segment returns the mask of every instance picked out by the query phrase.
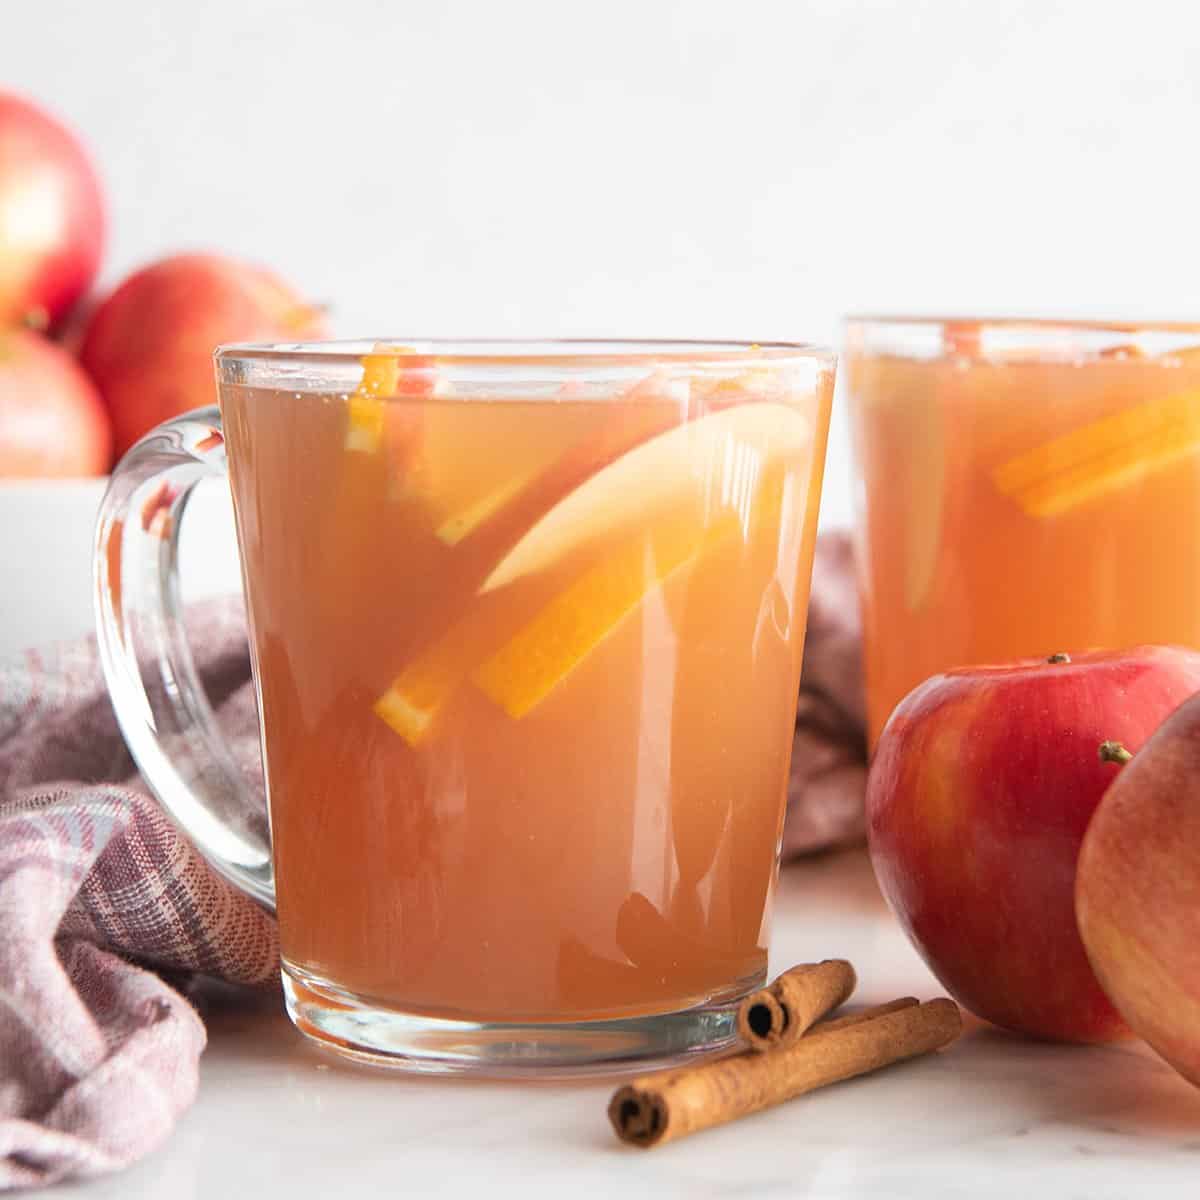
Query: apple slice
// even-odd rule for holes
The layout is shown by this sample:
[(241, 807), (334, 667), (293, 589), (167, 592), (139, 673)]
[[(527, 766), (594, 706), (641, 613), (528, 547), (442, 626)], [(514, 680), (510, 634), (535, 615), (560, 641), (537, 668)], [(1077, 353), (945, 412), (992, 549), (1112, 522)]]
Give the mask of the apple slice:
[[(573, 379), (562, 386), (556, 400), (575, 404), (572, 420), (532, 421), (516, 405), (509, 422), (498, 422), (496, 411), (489, 414), (486, 425), (464, 408), (427, 413), (421, 458), (411, 463), (405, 479), (411, 493), (423, 497), (433, 510), (434, 533), (446, 546), (456, 546), (503, 512), (501, 523), (510, 531), (509, 511), (522, 512), (530, 501), (549, 506), (589, 476), (642, 441), (691, 419), (697, 411), (711, 411), (755, 399), (782, 398), (785, 382), (778, 369), (764, 366), (714, 378), (693, 377), (659, 367), (649, 372), (618, 399), (604, 405), (588, 402), (585, 388)], [(512, 428), (512, 444), (503, 458), (495, 454), (496, 444), (508, 442), (504, 429)]]
[(435, 535), (444, 544), (453, 548), (504, 509), (507, 505), (528, 488), (538, 475), (518, 475), (442, 520), (435, 530)]
[[(630, 409), (614, 406), (603, 414), (603, 423), (575, 431), (575, 437), (550, 458), (532, 466), (507, 465), (511, 475), (474, 500), (467, 501), (442, 518), (436, 529), (437, 537), (449, 546), (457, 545), (478, 532), (480, 540), (496, 546), (497, 558), (507, 552), (509, 545), (497, 545), (500, 538), (511, 544), (514, 528), (520, 529), (538, 520), (540, 515), (610, 463), (648, 439), (678, 425), (681, 416), (676, 407), (658, 403)], [(495, 461), (494, 438), (488, 444), (488, 459)], [(494, 557), (488, 570), (497, 565)]]
[(1049, 519), (1070, 511), (1095, 498), (1137, 482), (1200, 450), (1200, 391), (1192, 390), (1142, 404), (1083, 426), (1005, 462), (993, 470), (992, 479), (999, 491), (1013, 499), (1029, 516)]
[(769, 457), (799, 455), (813, 438), (812, 421), (796, 409), (780, 403), (762, 402), (739, 405), (672, 428), (644, 442), (599, 470), (553, 507), (509, 551), (484, 581), (482, 594), (509, 585), (522, 576), (548, 568), (589, 543), (612, 537), (615, 530), (634, 530), (659, 519), (667, 511), (690, 505), (700, 512), (739, 506), (739, 491), (753, 485), (753, 475)]

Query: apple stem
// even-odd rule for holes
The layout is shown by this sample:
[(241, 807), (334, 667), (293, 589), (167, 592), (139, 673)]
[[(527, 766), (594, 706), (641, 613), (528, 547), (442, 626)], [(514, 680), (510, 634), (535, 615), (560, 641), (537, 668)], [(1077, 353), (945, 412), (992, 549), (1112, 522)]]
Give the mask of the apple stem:
[(1101, 761), (1124, 765), (1132, 759), (1133, 755), (1118, 741), (1106, 740), (1099, 745), (1099, 757)]
[(1062, 652), (1050, 655), (1045, 661), (1049, 664), (1062, 664), (1071, 662), (1070, 655)]

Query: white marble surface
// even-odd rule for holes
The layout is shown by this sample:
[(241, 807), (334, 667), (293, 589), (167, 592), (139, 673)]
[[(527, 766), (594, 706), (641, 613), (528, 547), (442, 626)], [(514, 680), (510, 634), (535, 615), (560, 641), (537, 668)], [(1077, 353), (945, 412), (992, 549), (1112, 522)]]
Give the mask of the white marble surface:
[[(612, 1083), (516, 1084), (412, 1078), (339, 1065), (311, 1048), (290, 1027), (277, 1001), (224, 994), (206, 999), (211, 1044), (203, 1060), (200, 1096), (167, 1145), (132, 1170), (76, 1189), (91, 1200), (143, 1198), (386, 1196), (759, 1197), (863, 1198), (951, 1197), (1077, 1200), (1196, 1197), (1200, 1183), (1200, 1095), (1136, 1043), (1100, 1049), (1032, 1044), (971, 1022), (963, 1039), (938, 1055), (830, 1088), (743, 1121), (647, 1152), (618, 1145), (604, 1115)], [(907, 992), (928, 998), (939, 991), (880, 900), (864, 853), (854, 852), (785, 869), (777, 914), (772, 966), (842, 954), (860, 969), (859, 1002), (878, 1002)]]

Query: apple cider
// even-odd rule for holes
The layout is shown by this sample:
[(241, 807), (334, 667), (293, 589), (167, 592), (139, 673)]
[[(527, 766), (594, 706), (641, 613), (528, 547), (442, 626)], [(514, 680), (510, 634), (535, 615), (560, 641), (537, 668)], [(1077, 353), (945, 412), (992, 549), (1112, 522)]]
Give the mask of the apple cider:
[(381, 345), (362, 358), (356, 384), (339, 391), (222, 384), (221, 396), (260, 699), (284, 970), (298, 987), (402, 1012), (473, 1021), (583, 1021), (668, 1012), (739, 994), (764, 976), (832, 383), (831, 361), (757, 348), (697, 360), (688, 352), (626, 363), (620, 380), (539, 382), (539, 363), (488, 382), (487, 364)]
[(945, 668), (1090, 648), (1122, 648), (1141, 643), (1200, 645), (1200, 357), (1200, 332), (1025, 323), (913, 322), (906, 326), (914, 345), (885, 352), (869, 343), (904, 323), (851, 322), (843, 379), (851, 405), (857, 457), (864, 486), (858, 524), (868, 707), (872, 744), (895, 705), (917, 684)]

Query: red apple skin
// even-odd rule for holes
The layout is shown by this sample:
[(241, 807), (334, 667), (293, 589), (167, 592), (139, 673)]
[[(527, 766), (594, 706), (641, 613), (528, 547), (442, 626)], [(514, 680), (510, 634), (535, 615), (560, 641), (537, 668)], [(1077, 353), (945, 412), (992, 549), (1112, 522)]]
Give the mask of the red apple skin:
[(100, 263), (105, 237), (105, 215), (99, 179), (82, 144), (62, 125), (26, 99), (0, 91), (0, 325), (28, 324), (56, 329), (90, 287)]
[(216, 402), (212, 353), (222, 343), (246, 341), (295, 341), (325, 336), (324, 317), (272, 272), (231, 258), (210, 254), (184, 254), (158, 261), (132, 274), (93, 312), (84, 334), (79, 357), (99, 388), (112, 419), (118, 456), (125, 453), (140, 437), (165, 419)]
[(76, 477), (104, 474), (111, 460), (111, 431), (99, 394), (86, 374), (68, 354), (44, 337), (31, 331), (16, 328), (0, 331), (0, 478)]
[(1190, 699), (1172, 714), (1119, 773), (1103, 798), (1083, 841), (1076, 884), (1076, 910), (1081, 936), (1097, 978), (1130, 1027), (1190, 1082), (1200, 1088), (1200, 699)]
[(900, 703), (882, 733), (870, 771), (866, 804), (870, 852), (881, 889), (918, 951), (951, 994), (975, 1014), (1005, 1028), (1045, 1038), (1097, 1043), (1124, 1035), (1127, 1028), (1094, 977), (1077, 930), (1074, 908), (1075, 873), (1080, 844), (1094, 811), (1119, 768), (1098, 758), (1099, 742), (1114, 737), (1136, 751), (1171, 711), (1200, 688), (1200, 653), (1172, 647), (1138, 647), (1125, 652), (1075, 654), (1064, 664), (1035, 658), (1007, 666), (959, 669), (926, 681)]

